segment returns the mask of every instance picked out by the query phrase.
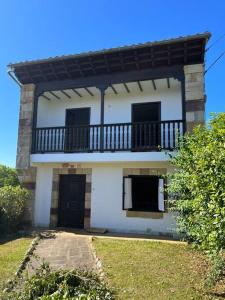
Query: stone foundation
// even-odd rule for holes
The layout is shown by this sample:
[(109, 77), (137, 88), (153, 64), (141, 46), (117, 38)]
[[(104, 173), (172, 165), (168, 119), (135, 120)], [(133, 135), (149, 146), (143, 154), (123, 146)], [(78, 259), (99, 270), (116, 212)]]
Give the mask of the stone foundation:
[(58, 215), (59, 193), (59, 185), (60, 175), (72, 174), (85, 175), (86, 175), (85, 194), (85, 209), (84, 224), (84, 228), (86, 229), (90, 228), (91, 205), (91, 197), (92, 173), (92, 169), (88, 168), (72, 168), (68, 166), (61, 168), (54, 168), (53, 171), (52, 197), (51, 202), (50, 224), (50, 225), (55, 228), (58, 224)]

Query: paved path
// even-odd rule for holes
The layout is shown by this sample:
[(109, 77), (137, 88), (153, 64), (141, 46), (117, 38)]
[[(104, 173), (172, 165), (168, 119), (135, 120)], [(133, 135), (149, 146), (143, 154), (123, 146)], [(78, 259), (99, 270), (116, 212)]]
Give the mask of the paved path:
[[(96, 270), (96, 266), (94, 257), (91, 245), (91, 238), (87, 236), (83, 236), (68, 232), (55, 232), (40, 240), (34, 253), (36, 255), (41, 259), (49, 263), (51, 267), (55, 269), (66, 268), (66, 269), (79, 268), (91, 270)], [(38, 263), (34, 260), (32, 264), (35, 268)]]

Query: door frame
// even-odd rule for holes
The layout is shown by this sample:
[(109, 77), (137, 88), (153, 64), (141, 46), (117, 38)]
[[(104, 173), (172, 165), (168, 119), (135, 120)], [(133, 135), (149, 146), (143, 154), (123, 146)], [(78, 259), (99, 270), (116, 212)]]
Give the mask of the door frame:
[[(86, 174), (60, 174), (59, 177), (59, 185), (58, 202), (58, 214), (57, 227), (63, 227), (63, 225), (59, 223), (61, 223), (60, 217), (61, 203), (62, 202), (61, 199), (62, 192), (61, 185), (61, 179), (63, 176), (67, 176), (67, 178), (74, 176), (74, 177), (78, 177), (82, 178), (83, 182), (83, 189), (81, 197), (81, 201), (83, 202), (83, 226), (79, 229), (83, 229), (84, 227), (85, 209), (85, 202), (86, 184)], [(70, 227), (73, 228), (73, 227), (74, 226)]]
[[(140, 105), (144, 105), (142, 106), (149, 104), (157, 104), (158, 108), (158, 113), (159, 123), (161, 120), (161, 106), (162, 102), (160, 101), (155, 101), (151, 102), (142, 102), (138, 103), (140, 102), (132, 103), (131, 106), (131, 122), (133, 126), (134, 120), (134, 107)], [(133, 127), (132, 125), (131, 136), (131, 147), (132, 147), (131, 151), (134, 152), (138, 152), (139, 150), (134, 148), (133, 145), (134, 145), (133, 138)], [(159, 131), (159, 141), (161, 138), (161, 131)], [(149, 151), (149, 149), (144, 150), (147, 151)], [(142, 148), (142, 152), (144, 151)]]
[[(68, 150), (66, 146), (70, 138), (71, 130), (73, 134), (73, 129), (67, 129), (66, 129), (64, 149), (64, 152), (68, 152), (72, 153), (79, 152), (83, 152), (84, 149), (77, 149), (73, 147), (71, 150), (69, 146)], [(69, 111), (76, 111), (84, 109), (88, 110), (88, 113), (89, 121), (87, 126), (90, 126), (91, 118), (91, 107), (79, 107), (77, 108), (69, 108), (65, 110), (65, 126), (66, 128), (69, 127), (66, 123), (67, 123), (67, 118)], [(88, 134), (88, 138), (86, 147), (87, 149), (85, 150), (89, 151), (90, 143), (90, 127), (88, 131), (87, 129)], [(73, 140), (72, 142), (72, 146), (74, 146), (73, 144)], [(72, 127), (74, 126), (70, 126)]]
[(67, 108), (65, 111), (65, 126), (67, 126), (66, 123), (67, 119), (67, 115), (69, 111), (74, 111), (84, 109), (88, 109), (89, 115), (89, 124), (90, 126), (91, 114), (91, 107), (78, 107), (76, 108)]
[(134, 114), (133, 107), (138, 105), (153, 104), (158, 104), (159, 108), (158, 114), (159, 120), (160, 122), (161, 120), (161, 101), (156, 101), (152, 102), (143, 102), (139, 103), (139, 102), (136, 103), (132, 103), (131, 106), (131, 121), (133, 124)]

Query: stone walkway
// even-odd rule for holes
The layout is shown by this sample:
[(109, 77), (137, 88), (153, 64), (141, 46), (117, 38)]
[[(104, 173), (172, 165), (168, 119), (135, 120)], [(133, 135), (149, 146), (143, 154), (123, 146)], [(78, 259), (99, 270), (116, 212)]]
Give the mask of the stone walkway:
[[(87, 236), (83, 236), (68, 232), (53, 232), (53, 233), (46, 235), (46, 237), (40, 240), (38, 244), (34, 253), (38, 257), (38, 261), (34, 258), (32, 259), (31, 264), (35, 269), (41, 261), (48, 262), (52, 268), (56, 269), (67, 268), (65, 269), (79, 268), (91, 270), (96, 271), (96, 265), (94, 256), (91, 244), (91, 238)], [(28, 270), (33, 268), (28, 266)]]

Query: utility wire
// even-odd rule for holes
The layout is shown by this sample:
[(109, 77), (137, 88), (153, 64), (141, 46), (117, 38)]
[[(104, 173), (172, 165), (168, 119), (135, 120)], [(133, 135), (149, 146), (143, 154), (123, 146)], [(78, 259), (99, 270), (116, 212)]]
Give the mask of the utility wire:
[(205, 74), (220, 60), (225, 54), (225, 50), (224, 53), (223, 51), (217, 59), (215, 59), (215, 60), (207, 69), (204, 73)]
[(221, 36), (216, 40), (214, 40), (216, 41), (212, 43), (206, 50), (206, 52), (209, 50), (216, 44), (225, 37), (225, 34), (224, 34)]

